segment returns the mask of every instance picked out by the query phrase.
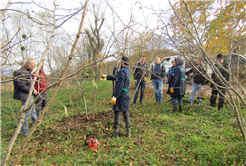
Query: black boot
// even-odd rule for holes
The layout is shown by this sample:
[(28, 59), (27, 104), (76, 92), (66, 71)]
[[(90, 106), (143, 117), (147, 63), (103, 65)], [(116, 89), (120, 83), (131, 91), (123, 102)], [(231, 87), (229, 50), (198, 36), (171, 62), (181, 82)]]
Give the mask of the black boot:
[(114, 130), (114, 137), (117, 139), (119, 136), (119, 127), (115, 127)]
[(173, 103), (173, 111), (170, 113), (176, 113), (177, 109), (177, 103)]
[(181, 112), (182, 114), (183, 108), (183, 102), (182, 102), (180, 103), (179, 104), (179, 112)]
[(130, 127), (126, 127), (126, 137), (130, 138), (131, 136), (131, 127), (129, 126)]

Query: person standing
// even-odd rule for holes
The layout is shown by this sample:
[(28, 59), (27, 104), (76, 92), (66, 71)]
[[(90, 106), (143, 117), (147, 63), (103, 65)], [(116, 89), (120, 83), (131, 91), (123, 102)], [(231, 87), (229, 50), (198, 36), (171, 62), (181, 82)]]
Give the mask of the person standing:
[(26, 62), (24, 61), (23, 60), (20, 64), (22, 68), (24, 66)]
[[(219, 92), (219, 100), (218, 109), (219, 111), (222, 107), (223, 109), (224, 100), (224, 96), (226, 92), (226, 89), (223, 84), (224, 84), (222, 78), (218, 78), (214, 71), (213, 72), (211, 77), (215, 84), (216, 84), (223, 87), (217, 87), (216, 89), (216, 85), (212, 84), (211, 83), (212, 90), (210, 100), (210, 106), (215, 107), (216, 107), (216, 99)], [(222, 54), (217, 54), (217, 60), (218, 64), (215, 64), (216, 67), (224, 78), (228, 81), (229, 81), (229, 73), (225, 70), (228, 70), (228, 64), (225, 62)]]
[(182, 58), (180, 56), (176, 58), (175, 59), (175, 63), (176, 65), (173, 69), (173, 71), (171, 75), (171, 79), (169, 85), (168, 91), (167, 94), (170, 94), (172, 103), (173, 103), (173, 112), (174, 114), (177, 110), (177, 106), (179, 102), (179, 111), (182, 112), (183, 110), (183, 102), (182, 98), (184, 97), (186, 90), (186, 86), (185, 79), (186, 71), (184, 67), (182, 66), (184, 62)]
[[(40, 112), (40, 110), (41, 112), (47, 103), (47, 89), (45, 92), (44, 89), (46, 89), (48, 85), (46, 77), (46, 75), (43, 70), (43, 63), (40, 68), (40, 70), (37, 77), (34, 87), (38, 93), (38, 94), (34, 95), (36, 99), (39, 95), (40, 95), (36, 102), (35, 101), (36, 109), (36, 113), (38, 119)], [(37, 71), (36, 71), (32, 74), (35, 74), (36, 76)], [(34, 76), (31, 77), (34, 79)], [(46, 112), (45, 115), (43, 116), (46, 116)]]
[(114, 95), (111, 100), (111, 104), (113, 105), (114, 115), (114, 137), (117, 138), (119, 137), (119, 133), (120, 117), (121, 112), (123, 112), (124, 117), (126, 126), (126, 135), (129, 139), (131, 137), (131, 133), (129, 113), (130, 96), (129, 92), (130, 78), (130, 73), (128, 68), (129, 60), (126, 56), (123, 56), (121, 60), (121, 68), (117, 75), (109, 75), (101, 74), (101, 78), (103, 79), (105, 78), (108, 80), (116, 80), (116, 83)]
[(134, 97), (134, 101), (133, 106), (137, 105), (136, 104), (136, 103), (138, 96), (139, 89), (141, 88), (140, 99), (140, 105), (143, 105), (143, 100), (145, 87), (146, 83), (146, 79), (148, 75), (147, 70), (148, 67), (146, 63), (145, 62), (145, 56), (141, 56), (140, 62), (139, 62), (135, 64), (136, 68), (134, 72), (134, 76), (135, 88), (136, 91)]
[(163, 94), (163, 81), (166, 74), (165, 67), (160, 62), (160, 58), (158, 57), (155, 58), (155, 62), (156, 63), (152, 64), (151, 69), (151, 78), (153, 85), (155, 93), (156, 103), (160, 103), (162, 102)]
[[(197, 61), (196, 70), (194, 67), (190, 70), (186, 72), (186, 75), (188, 75), (192, 73), (193, 73), (193, 84), (190, 98), (189, 99), (189, 103), (192, 103), (195, 97), (195, 95), (197, 91), (199, 92), (200, 88), (202, 91), (204, 84), (205, 86), (206, 78), (202, 75), (206, 75), (206, 69), (202, 66), (202, 62), (201, 59), (198, 58)], [(197, 101), (197, 104), (200, 104), (202, 100), (202, 99), (199, 98)]]
[[(28, 59), (27, 59), (26, 63), (23, 67), (18, 70), (14, 72), (14, 77), (18, 77), (19, 78), (15, 79), (14, 80), (14, 99), (22, 101), (21, 102), (22, 106), (21, 111), (27, 99), (29, 92), (31, 88), (31, 77), (30, 75), (32, 71), (36, 66), (36, 63), (34, 59), (32, 58)], [(21, 134), (23, 135), (27, 135), (28, 133), (28, 121), (32, 115), (32, 120), (34, 124), (36, 120), (37, 119), (35, 109), (32, 107), (26, 112), (24, 122), (21, 128)], [(33, 94), (37, 94), (36, 88), (35, 90), (34, 88)], [(29, 106), (32, 102), (32, 96), (29, 103)], [(21, 119), (21, 116), (22, 112), (21, 112), (20, 117)], [(17, 76), (22, 76), (24, 77), (19, 77)]]

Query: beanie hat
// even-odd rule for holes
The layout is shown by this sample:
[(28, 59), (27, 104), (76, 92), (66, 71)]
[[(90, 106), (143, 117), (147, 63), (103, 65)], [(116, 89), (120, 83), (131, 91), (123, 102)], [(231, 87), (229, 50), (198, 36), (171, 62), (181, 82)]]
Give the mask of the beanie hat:
[(221, 54), (217, 54), (216, 58), (217, 56), (217, 59), (223, 59), (223, 55)]

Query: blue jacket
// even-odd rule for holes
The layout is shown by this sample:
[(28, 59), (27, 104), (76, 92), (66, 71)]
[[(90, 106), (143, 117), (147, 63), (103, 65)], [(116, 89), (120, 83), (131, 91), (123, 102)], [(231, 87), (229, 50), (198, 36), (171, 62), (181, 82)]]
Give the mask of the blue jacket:
[[(169, 84), (168, 92), (167, 93), (171, 95), (169, 96), (176, 98), (180, 98), (184, 97), (184, 96), (186, 92), (186, 85), (185, 80), (186, 72), (185, 68), (181, 65), (174, 67), (174, 70), (171, 76), (171, 80)], [(170, 88), (173, 88), (174, 89), (174, 93), (170, 93)]]
[(160, 63), (160, 70), (157, 70), (156, 65), (155, 63), (151, 65), (151, 69), (152, 73), (151, 76), (151, 80), (154, 79), (160, 79), (165, 77), (166, 75), (166, 73), (165, 66)]
[(130, 98), (129, 90), (130, 80), (130, 73), (128, 69), (128, 66), (126, 66), (120, 70), (116, 76), (114, 75), (107, 75), (107, 80), (116, 80), (116, 83), (114, 95), (117, 99), (116, 101), (116, 105), (113, 106), (113, 110), (118, 111), (127, 111), (129, 110)]

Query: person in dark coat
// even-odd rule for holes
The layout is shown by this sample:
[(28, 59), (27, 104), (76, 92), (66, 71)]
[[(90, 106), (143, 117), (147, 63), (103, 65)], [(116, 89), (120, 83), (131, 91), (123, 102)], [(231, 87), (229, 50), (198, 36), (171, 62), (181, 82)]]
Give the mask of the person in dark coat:
[[(216, 89), (216, 85), (212, 84), (211, 83), (212, 90), (210, 100), (210, 106), (215, 107), (216, 107), (216, 99), (219, 92), (219, 100), (218, 109), (219, 111), (222, 107), (223, 109), (224, 99), (223, 95), (225, 95), (226, 91), (226, 89), (225, 88), (217, 87)], [(218, 54), (217, 57), (217, 61), (219, 63), (215, 65), (223, 77), (228, 81), (229, 81), (229, 73), (225, 70), (222, 68), (228, 69), (228, 64), (225, 62), (222, 54)], [(222, 80), (220, 82), (220, 80), (216, 75), (214, 71), (213, 72), (211, 78), (213, 79), (214, 83), (220, 86), (224, 86)], [(219, 64), (223, 66), (224, 67), (220, 67), (218, 64)]]
[[(200, 57), (199, 59), (198, 57), (197, 62), (196, 68), (193, 67), (192, 69), (186, 72), (186, 75), (188, 75), (192, 73), (193, 73), (193, 84), (190, 98), (189, 99), (189, 103), (192, 103), (195, 97), (195, 95), (197, 91), (199, 92), (200, 88), (202, 91), (204, 84), (205, 86), (206, 78), (202, 75), (206, 75), (206, 70), (204, 66), (202, 65), (202, 61)], [(202, 100), (203, 99), (199, 98), (198, 97), (197, 104), (200, 104)]]
[(180, 56), (176, 58), (175, 57), (175, 62), (176, 66), (173, 69), (173, 71), (171, 75), (171, 81), (170, 81), (168, 90), (167, 94), (170, 94), (172, 103), (173, 103), (173, 112), (174, 114), (177, 110), (177, 106), (179, 102), (179, 111), (182, 112), (183, 110), (183, 102), (182, 98), (184, 97), (186, 90), (186, 86), (185, 79), (186, 71), (184, 67), (182, 66), (184, 62), (182, 58)]
[(136, 103), (138, 96), (139, 89), (141, 88), (140, 99), (140, 105), (143, 105), (143, 100), (145, 87), (146, 83), (146, 79), (148, 75), (148, 72), (146, 72), (148, 67), (148, 66), (145, 62), (145, 56), (141, 56), (141, 58), (139, 62), (135, 64), (136, 68), (134, 72), (134, 78), (136, 93), (135, 91), (133, 106), (137, 105), (136, 104)]
[(118, 73), (118, 75), (107, 75), (101, 74), (102, 79), (107, 78), (107, 80), (116, 80), (116, 83), (114, 95), (112, 99), (111, 100), (111, 104), (113, 105), (114, 115), (114, 137), (117, 138), (119, 137), (120, 114), (122, 111), (124, 116), (126, 127), (126, 135), (129, 139), (131, 136), (129, 112), (130, 96), (129, 92), (130, 78), (130, 73), (128, 68), (129, 60), (126, 56), (123, 56), (121, 60), (121, 69)]
[(160, 59), (161, 58), (157, 57), (156, 56), (155, 63), (151, 65), (151, 78), (153, 85), (155, 93), (156, 103), (160, 103), (162, 102), (163, 94), (163, 82), (164, 78), (166, 75), (166, 73), (165, 66), (161, 64)]
[[(27, 60), (25, 65), (21, 68), (18, 70), (14, 72), (14, 77), (17, 77), (19, 78), (15, 79), (14, 78), (13, 84), (14, 82), (14, 99), (19, 100), (21, 101), (22, 107), (23, 107), (27, 99), (29, 92), (31, 88), (31, 77), (30, 75), (32, 71), (36, 66), (35, 60), (31, 58)], [(24, 122), (21, 128), (21, 134), (23, 135), (27, 135), (28, 133), (28, 121), (32, 115), (33, 124), (37, 119), (35, 110), (32, 106), (26, 113), (25, 117)], [(38, 94), (38, 93), (34, 88), (33, 94)], [(30, 105), (32, 102), (32, 96), (31, 99), (29, 103)], [(23, 77), (19, 77), (18, 76), (20, 76), (23, 75)], [(21, 113), (20, 116), (21, 118)]]

